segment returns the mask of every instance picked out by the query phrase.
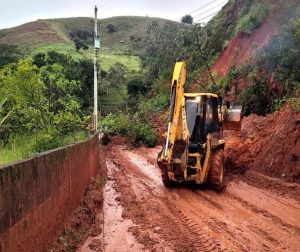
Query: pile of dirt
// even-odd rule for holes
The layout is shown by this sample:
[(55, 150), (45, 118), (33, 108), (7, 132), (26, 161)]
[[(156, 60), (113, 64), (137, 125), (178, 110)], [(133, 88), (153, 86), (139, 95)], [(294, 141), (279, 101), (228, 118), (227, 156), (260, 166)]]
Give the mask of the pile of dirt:
[(271, 177), (281, 178), (289, 182), (293, 182), (300, 183), (300, 112), (292, 112), (287, 103), (280, 111), (269, 115), (266, 117), (258, 116), (253, 114), (243, 119), (241, 137), (233, 137), (231, 132), (226, 132), (225, 135), (228, 139), (226, 145), (226, 162), (227, 170), (232, 173), (243, 173), (249, 170), (252, 170)]

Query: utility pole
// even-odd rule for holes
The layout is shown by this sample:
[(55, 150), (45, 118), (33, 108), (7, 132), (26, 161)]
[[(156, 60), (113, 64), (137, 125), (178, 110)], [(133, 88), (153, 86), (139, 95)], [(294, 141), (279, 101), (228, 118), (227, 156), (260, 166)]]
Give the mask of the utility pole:
[(95, 14), (94, 33), (94, 110), (93, 115), (94, 129), (96, 132), (98, 128), (97, 124), (98, 116), (98, 72), (100, 72), (100, 65), (98, 61), (98, 55), (100, 47), (100, 38), (98, 33), (97, 15), (97, 6), (95, 6)]

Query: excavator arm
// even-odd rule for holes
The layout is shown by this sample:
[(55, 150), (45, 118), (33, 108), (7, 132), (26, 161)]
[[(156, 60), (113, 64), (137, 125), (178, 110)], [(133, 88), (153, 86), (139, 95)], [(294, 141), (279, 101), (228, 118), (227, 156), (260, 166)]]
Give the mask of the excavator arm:
[(163, 160), (170, 161), (172, 156), (172, 152), (174, 145), (175, 141), (181, 138), (185, 138), (182, 133), (183, 126), (184, 128), (182, 117), (183, 113), (182, 109), (184, 105), (184, 90), (186, 78), (186, 66), (184, 62), (177, 62), (174, 69), (173, 76), (171, 84), (171, 95), (170, 108), (170, 112), (168, 120), (168, 129), (167, 134), (166, 141), (163, 152)]
[(164, 180), (165, 185), (174, 181), (178, 181), (178, 175), (183, 178), (183, 172), (185, 168), (186, 161), (184, 160), (187, 156), (185, 154), (189, 139), (187, 125), (186, 121), (185, 104), (184, 90), (186, 78), (186, 64), (183, 62), (177, 62), (175, 65), (171, 86), (170, 109), (168, 121), (168, 129), (166, 137), (166, 141), (163, 147), (162, 151), (158, 156), (158, 164), (162, 172), (163, 182)]

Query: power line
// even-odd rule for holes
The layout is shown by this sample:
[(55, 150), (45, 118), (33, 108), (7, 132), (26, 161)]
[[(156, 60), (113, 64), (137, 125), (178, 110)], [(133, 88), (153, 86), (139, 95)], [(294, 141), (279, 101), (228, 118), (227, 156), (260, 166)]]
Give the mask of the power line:
[(194, 16), (193, 18), (200, 16), (208, 12), (213, 10), (218, 7), (227, 3), (227, 1), (225, 2), (223, 2), (215, 6), (214, 7), (207, 10), (201, 13)]
[(101, 8), (108, 4), (111, 0), (108, 0), (102, 4), (99, 8)]
[[(197, 20), (198, 21), (193, 22), (195, 23), (199, 22), (208, 18), (219, 13), (221, 11), (216, 11), (218, 12), (215, 12), (207, 16)], [(213, 8), (211, 9), (206, 11), (202, 13), (195, 16), (194, 18), (196, 17), (204, 14), (211, 10), (215, 9)], [(237, 5), (243, 1), (241, 0), (237, 0), (232, 4)], [(226, 3), (229, 2), (228, 0)], [(216, 5), (215, 7), (217, 7)]]
[(101, 5), (103, 6), (100, 6), (101, 8), (109, 3), (111, 0), (107, 0), (104, 4)]
[(217, 1), (219, 0), (215, 0), (205, 5), (200, 7), (189, 13), (189, 15), (190, 15), (208, 6)]
[(196, 21), (194, 22), (197, 23), (210, 17), (219, 13), (219, 11), (214, 13), (213, 13)]

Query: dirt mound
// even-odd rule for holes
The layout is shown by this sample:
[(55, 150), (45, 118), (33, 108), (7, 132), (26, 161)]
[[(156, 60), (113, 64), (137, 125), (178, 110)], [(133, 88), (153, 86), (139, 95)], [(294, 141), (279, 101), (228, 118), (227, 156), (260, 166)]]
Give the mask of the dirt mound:
[(235, 172), (242, 173), (248, 170), (253, 170), (271, 177), (282, 178), (290, 182), (295, 182), (300, 183), (300, 113), (292, 112), (287, 104), (280, 111), (265, 117), (258, 116), (253, 114), (243, 119), (242, 126), (241, 138), (232, 136), (231, 132), (226, 132), (228, 140), (226, 146), (227, 168), (230, 172)]

